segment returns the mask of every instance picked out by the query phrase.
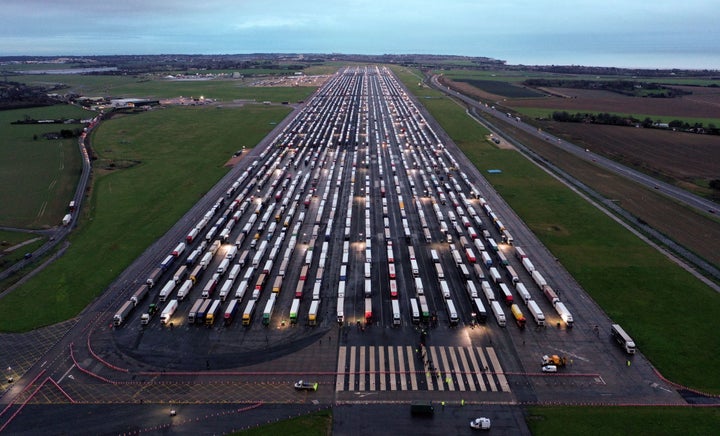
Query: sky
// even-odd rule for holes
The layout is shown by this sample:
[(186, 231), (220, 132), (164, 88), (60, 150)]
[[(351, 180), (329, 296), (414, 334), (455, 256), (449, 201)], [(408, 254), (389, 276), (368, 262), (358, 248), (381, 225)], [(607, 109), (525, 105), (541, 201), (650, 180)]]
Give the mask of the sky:
[(504, 60), (511, 64), (540, 65), (576, 65), (657, 68), (720, 69), (720, 6), (717, 0), (592, 1), (580, 0), (204, 0), (0, 0), (0, 56), (32, 55), (55, 56), (127, 54), (341, 53), (352, 54), (396, 54), (411, 53), (483, 56)]

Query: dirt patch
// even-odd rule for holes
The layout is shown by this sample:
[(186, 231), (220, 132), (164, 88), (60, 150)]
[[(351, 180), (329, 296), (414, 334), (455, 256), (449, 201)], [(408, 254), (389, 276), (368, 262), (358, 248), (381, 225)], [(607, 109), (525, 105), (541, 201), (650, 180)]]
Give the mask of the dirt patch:
[(513, 108), (535, 108), (558, 109), (570, 111), (582, 111), (605, 112), (640, 115), (648, 114), (663, 117), (666, 122), (671, 121), (670, 117), (705, 118), (720, 118), (720, 93), (715, 93), (713, 88), (686, 87), (693, 94), (675, 98), (655, 98), (629, 97), (607, 91), (560, 88), (549, 88), (548, 91), (564, 97), (552, 96), (527, 99), (508, 99), (504, 104)]
[(697, 179), (709, 180), (720, 177), (720, 136), (692, 134), (665, 130), (573, 123), (544, 122), (542, 126), (543, 130), (565, 137), (573, 143), (652, 174), (660, 175), (667, 178), (697, 183)]
[(224, 165), (226, 167), (231, 167), (235, 165), (242, 160), (247, 153), (247, 150), (242, 151), (239, 155), (231, 157)]
[(486, 139), (498, 148), (501, 149), (515, 149), (515, 147), (504, 139), (500, 137), (495, 136), (491, 134), (487, 136), (486, 135)]

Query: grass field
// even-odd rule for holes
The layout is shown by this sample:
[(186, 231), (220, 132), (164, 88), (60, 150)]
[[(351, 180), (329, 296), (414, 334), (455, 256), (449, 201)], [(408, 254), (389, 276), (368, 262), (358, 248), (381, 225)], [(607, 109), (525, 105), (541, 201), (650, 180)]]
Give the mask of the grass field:
[[(420, 98), (422, 102), (475, 165), (485, 174), (488, 168), (502, 168), (503, 174), (486, 176), (505, 199), (591, 296), (596, 300), (613, 319), (621, 324), (630, 332), (641, 350), (665, 376), (676, 382), (720, 394), (720, 372), (709, 373), (704, 369), (718, 367), (720, 360), (715, 351), (720, 348), (720, 339), (707, 325), (707, 320), (720, 318), (720, 296), (613, 221), (514, 151), (494, 148), (485, 138), (488, 132), (469, 118), (461, 107), (446, 98)], [(401, 72), (400, 77), (413, 92), (417, 88), (417, 78)], [(683, 329), (678, 329), (676, 323), (669, 320), (682, 320)], [(429, 90), (422, 90), (422, 96), (431, 95)]]
[(0, 111), (0, 201), (0, 225), (24, 228), (40, 228), (59, 225), (68, 203), (72, 199), (81, 168), (81, 161), (76, 138), (60, 140), (45, 140), (41, 135), (48, 132), (58, 132), (62, 129), (73, 129), (82, 128), (82, 124), (54, 124), (12, 125), (11, 122), (29, 117), (36, 119), (74, 118), (87, 118), (95, 114), (69, 105)]
[(68, 89), (86, 96), (102, 96), (148, 98), (169, 98), (181, 96), (190, 97), (198, 97), (202, 96), (227, 102), (238, 99), (279, 102), (284, 101), (294, 102), (307, 99), (315, 89), (311, 87), (250, 87), (246, 79), (184, 80), (148, 79), (147, 77), (121, 76), (52, 75), (45, 75), (39, 76), (28, 75), (15, 78), (15, 80), (31, 84), (43, 84), (62, 83), (67, 85)]
[(541, 97), (544, 95), (534, 90), (507, 82), (492, 80), (484, 80), (461, 78), (456, 78), (456, 82), (463, 82), (489, 93), (498, 95), (509, 98), (526, 98)]
[[(149, 245), (169, 228), (211, 187), (228, 171), (223, 165), (241, 146), (252, 147), (266, 135), (289, 111), (287, 107), (255, 105), (242, 108), (172, 108), (123, 117), (105, 122), (93, 135), (94, 150), (99, 156), (98, 165), (104, 165), (110, 160), (120, 161), (133, 160), (141, 162), (127, 169), (108, 172), (101, 170), (95, 171), (94, 194), (84, 212), (81, 225), (70, 239), (72, 244), (64, 256), (0, 301), (0, 331), (24, 331), (64, 320), (74, 316), (95, 297)], [(40, 311), (35, 303), (39, 301), (44, 302)]]
[(289, 436), (328, 436), (332, 434), (332, 410), (325, 410), (294, 418), (289, 419), (266, 425), (254, 429), (233, 433), (230, 435), (245, 436), (272, 436), (276, 435)]
[[(26, 253), (31, 252), (40, 247), (47, 239), (43, 236), (39, 236), (33, 233), (19, 232), (13, 232), (0, 230), (0, 270), (7, 268), (23, 258)], [(40, 238), (36, 241), (10, 251), (5, 251), (24, 242), (34, 240)]]
[(591, 436), (624, 435), (672, 436), (679, 435), (707, 435), (716, 434), (720, 424), (720, 408), (628, 407), (530, 407), (527, 420), (531, 433), (536, 436), (577, 435)]

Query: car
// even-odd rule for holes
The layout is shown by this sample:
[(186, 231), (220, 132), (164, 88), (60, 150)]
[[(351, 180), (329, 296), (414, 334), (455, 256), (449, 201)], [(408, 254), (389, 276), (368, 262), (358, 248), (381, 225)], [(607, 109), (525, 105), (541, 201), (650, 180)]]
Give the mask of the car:
[(319, 384), (316, 382), (308, 382), (301, 380), (300, 380), (294, 384), (294, 388), (297, 390), (309, 390), (316, 391), (318, 387)]
[(489, 418), (483, 417), (473, 419), (470, 423), (470, 427), (473, 429), (482, 430), (489, 430), (491, 427), (491, 421)]
[(556, 365), (548, 364), (550, 365), (546, 365), (542, 366), (542, 372), (552, 373), (556, 373), (557, 371), (557, 367)]

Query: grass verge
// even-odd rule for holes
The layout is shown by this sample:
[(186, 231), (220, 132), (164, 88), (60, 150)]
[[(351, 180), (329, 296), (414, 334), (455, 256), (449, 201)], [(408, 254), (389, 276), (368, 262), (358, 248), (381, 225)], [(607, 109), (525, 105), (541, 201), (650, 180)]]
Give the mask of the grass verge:
[(323, 410), (306, 415), (262, 426), (254, 429), (233, 433), (231, 435), (254, 436), (270, 436), (274, 435), (293, 436), (327, 436), (332, 434), (332, 410)]

